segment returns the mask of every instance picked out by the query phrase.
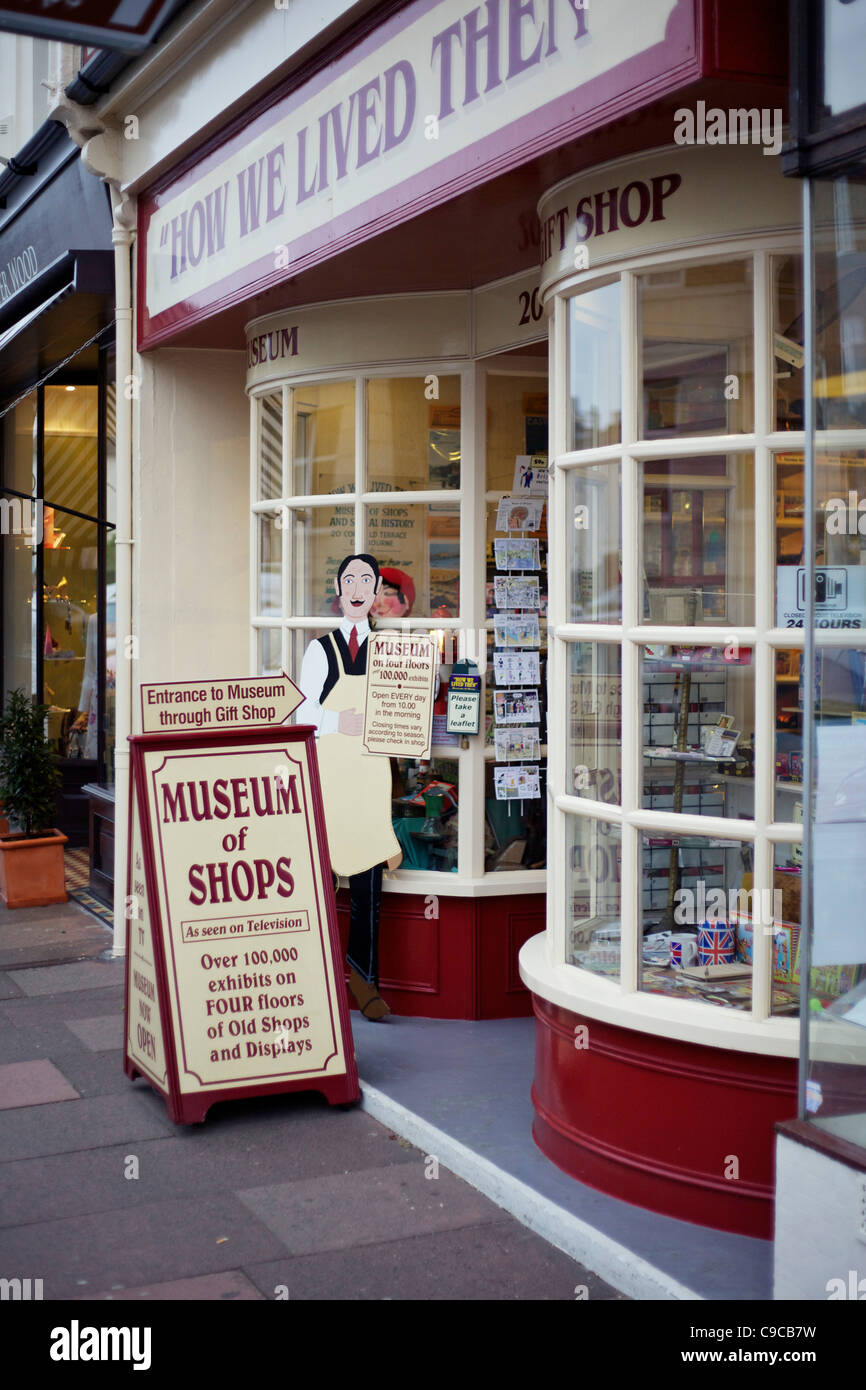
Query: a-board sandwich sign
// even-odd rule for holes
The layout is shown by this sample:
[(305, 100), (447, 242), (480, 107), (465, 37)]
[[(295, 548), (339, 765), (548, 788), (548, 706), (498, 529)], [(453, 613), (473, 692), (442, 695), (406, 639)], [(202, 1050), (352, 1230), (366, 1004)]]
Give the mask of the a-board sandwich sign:
[(142, 1073), (165, 1097), (172, 1120), (186, 1123), (200, 1121), (214, 1101), (301, 1089), (320, 1089), (331, 1103), (352, 1102), (360, 1097), (347, 1006), (313, 729), (309, 726), (146, 734), (131, 737), (133, 796), (131, 816), (125, 1071), (130, 1078)]

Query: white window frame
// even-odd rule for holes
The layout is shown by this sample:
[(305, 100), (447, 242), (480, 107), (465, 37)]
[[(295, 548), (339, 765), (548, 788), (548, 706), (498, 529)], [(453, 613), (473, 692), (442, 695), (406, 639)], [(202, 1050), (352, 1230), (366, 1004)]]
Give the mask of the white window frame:
[[(625, 1026), (730, 1047), (795, 1055), (799, 1020), (771, 1015), (772, 933), (755, 933), (752, 1008), (749, 1012), (640, 992), (642, 905), (642, 833), (664, 831), (745, 841), (754, 845), (754, 888), (773, 888), (773, 845), (802, 843), (802, 824), (775, 819), (775, 650), (803, 648), (803, 632), (775, 627), (775, 452), (805, 451), (805, 433), (774, 429), (772, 256), (802, 255), (802, 246), (788, 234), (773, 233), (643, 256), (571, 277), (554, 288), (550, 347), (552, 484), (549, 564), (549, 737), (551, 749), (567, 749), (568, 647), (575, 642), (614, 642), (622, 651), (622, 805), (614, 806), (569, 794), (564, 756), (550, 759), (549, 783), (552, 802), (548, 827), (548, 857), (557, 870), (551, 875), (543, 972), (551, 987), (542, 991), (552, 1001)], [(752, 260), (754, 427), (751, 432), (640, 440), (637, 275), (657, 268)], [(756, 752), (753, 820), (740, 820), (648, 810), (641, 806), (642, 737), (640, 648), (644, 643), (725, 644), (733, 639), (754, 650)], [(752, 452), (754, 459), (755, 626), (683, 627), (641, 625), (642, 464), (655, 459)], [(567, 621), (567, 565), (574, 534), (567, 522), (567, 487), (569, 471), (597, 462), (619, 462), (622, 480), (622, 619), (620, 624), (577, 624)], [(568, 318), (571, 298), (616, 279), (621, 285), (621, 444), (579, 451), (568, 450)], [(600, 977), (568, 961), (570, 867), (566, 852), (570, 816), (618, 824), (622, 835), (621, 912), (622, 936), (620, 979)]]
[[(258, 612), (259, 554), (258, 517), (279, 508), (294, 509), (354, 504), (356, 547), (364, 551), (365, 508), (370, 505), (448, 502), (460, 507), (461, 610), (458, 619), (411, 617), (389, 620), (396, 628), (429, 631), (439, 629), (465, 635), (466, 654), (485, 666), (484, 636), (494, 625), (486, 616), (485, 587), (486, 508), (489, 503), (506, 494), (486, 490), (486, 374), (536, 376), (547, 385), (547, 367), (543, 358), (495, 355), (468, 361), (464, 358), (369, 366), (357, 371), (335, 370), (308, 373), (259, 387), (250, 393), (250, 670), (259, 673), (259, 634), (269, 629), (279, 631), (281, 669), (291, 671), (291, 637), (294, 632), (337, 628), (339, 618), (291, 613), (292, 523), (282, 528), (282, 615), (264, 617)], [(366, 466), (366, 382), (373, 379), (407, 377), (422, 378), (429, 374), (461, 377), (461, 488), (385, 493), (363, 491)], [(427, 895), (480, 897), (519, 893), (543, 893), (547, 886), (547, 869), (485, 872), (485, 754), (483, 730), (469, 741), (469, 747), (432, 745), (431, 756), (458, 760), (460, 797), (457, 872), (402, 870), (384, 876), (384, 891)], [(323, 383), (353, 382), (355, 386), (355, 471), (353, 493), (294, 496), (291, 491), (292, 466), (291, 391)], [(258, 500), (262, 398), (280, 393), (282, 402), (282, 497)]]

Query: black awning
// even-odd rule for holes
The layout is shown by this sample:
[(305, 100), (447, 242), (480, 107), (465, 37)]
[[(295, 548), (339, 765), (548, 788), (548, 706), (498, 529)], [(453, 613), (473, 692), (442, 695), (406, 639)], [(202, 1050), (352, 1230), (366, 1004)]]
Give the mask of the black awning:
[[(113, 276), (113, 256), (111, 252), (87, 253), (87, 266), (72, 260), (71, 276), (66, 283), (0, 335), (0, 409), (33, 386), (67, 357), (74, 354), (98, 332), (112, 323), (114, 315)], [(96, 368), (98, 347), (94, 344), (76, 357), (71, 367), (78, 371)]]

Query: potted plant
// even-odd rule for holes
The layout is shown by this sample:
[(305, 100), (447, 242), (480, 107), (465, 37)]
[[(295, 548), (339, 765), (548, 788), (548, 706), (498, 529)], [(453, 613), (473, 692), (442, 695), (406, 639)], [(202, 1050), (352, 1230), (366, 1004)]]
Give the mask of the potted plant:
[(0, 897), (9, 909), (66, 902), (64, 851), (67, 837), (51, 826), (55, 808), (55, 791), (59, 778), (51, 743), (45, 736), (45, 717), (48, 707), (36, 704), (22, 689), (11, 692), (0, 720), (0, 796), (6, 813), (18, 827), (14, 833), (0, 834)]

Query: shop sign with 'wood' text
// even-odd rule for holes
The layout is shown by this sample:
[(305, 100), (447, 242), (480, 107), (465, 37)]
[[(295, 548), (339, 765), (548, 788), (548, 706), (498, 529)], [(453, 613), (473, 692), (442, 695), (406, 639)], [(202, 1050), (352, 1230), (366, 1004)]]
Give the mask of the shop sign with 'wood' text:
[(427, 208), (635, 107), (677, 79), (696, 57), (693, 4), (679, 0), (608, 0), (590, 7), (586, 0), (492, 0), (476, 8), (464, 0), (416, 0), (344, 56), (260, 115), (197, 166), (142, 203), (142, 346), (148, 346), (224, 302), (281, 280)]

